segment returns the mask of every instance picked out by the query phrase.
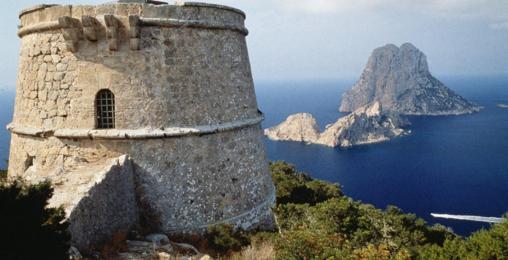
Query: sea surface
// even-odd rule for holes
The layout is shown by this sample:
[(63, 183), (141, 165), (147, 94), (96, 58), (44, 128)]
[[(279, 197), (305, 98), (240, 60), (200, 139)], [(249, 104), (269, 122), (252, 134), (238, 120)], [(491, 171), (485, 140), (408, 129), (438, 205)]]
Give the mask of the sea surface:
[[(433, 218), (430, 214), (474, 215), (488, 217), (500, 217), (508, 211), (508, 110), (495, 107), (500, 103), (508, 103), (508, 77), (474, 77), (448, 78), (440, 78), (445, 84), (468, 99), (485, 107), (481, 112), (472, 115), (437, 117), (410, 117), (412, 134), (385, 143), (359, 146), (346, 149), (325, 147), (294, 142), (276, 142), (265, 139), (269, 160), (285, 160), (295, 165), (301, 171), (309, 173), (312, 177), (340, 184), (346, 195), (381, 208), (394, 204), (407, 213), (414, 213), (431, 223), (439, 223), (448, 226), (461, 235), (467, 235), (476, 230), (489, 227), (488, 223)], [(255, 82), (260, 109), (265, 113), (264, 127), (270, 127), (282, 122), (290, 113), (309, 112), (315, 116), (322, 129), (344, 114), (338, 112), (341, 94), (353, 84), (354, 80), (337, 81)], [(14, 95), (13, 91), (0, 90), (0, 168), (5, 168), (8, 157), (9, 134), (4, 126), (11, 121)]]
[[(346, 195), (381, 208), (394, 204), (407, 213), (414, 213), (431, 223), (440, 223), (449, 227), (461, 235), (467, 235), (476, 230), (490, 227), (488, 223), (433, 218), (430, 213), (500, 217), (508, 211), (508, 109), (496, 108), (498, 103), (508, 103), (508, 77), (476, 77), (448, 78), (440, 78), (446, 85), (471, 101), (484, 106), (482, 111), (473, 115), (428, 117), (410, 117), (412, 134), (383, 143), (359, 146), (351, 148), (329, 148), (317, 145), (308, 145), (296, 142), (278, 142), (265, 139), (269, 160), (283, 160), (296, 165), (297, 169), (308, 173), (313, 177), (324, 180), (339, 183)], [(337, 112), (342, 93), (351, 87), (354, 80), (346, 81), (271, 82), (259, 82), (256, 87), (260, 109), (267, 115), (263, 127), (271, 127), (281, 122), (290, 114), (301, 112), (309, 112), (315, 116), (322, 129), (345, 114)]]
[(5, 89), (0, 87), (0, 169), (5, 169), (7, 166), (7, 162), (9, 154), (10, 134), (6, 129), (6, 125), (10, 123), (12, 118), (15, 94), (14, 90)]

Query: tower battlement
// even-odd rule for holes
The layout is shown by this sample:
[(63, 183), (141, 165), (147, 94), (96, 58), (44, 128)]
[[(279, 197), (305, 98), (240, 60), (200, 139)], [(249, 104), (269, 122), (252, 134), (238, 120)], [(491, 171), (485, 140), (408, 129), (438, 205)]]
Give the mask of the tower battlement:
[(140, 27), (181, 27), (198, 28), (214, 30), (232, 30), (247, 36), (248, 32), (243, 23), (245, 15), (241, 10), (225, 6), (201, 3), (186, 3), (171, 5), (156, 1), (149, 1), (126, 0), (97, 6), (47, 5), (39, 5), (22, 11), (19, 15), (21, 22), (17, 36), (22, 37), (34, 33), (40, 33), (48, 31), (61, 30), (66, 42), (68, 50), (75, 52), (79, 49), (79, 41), (86, 40), (94, 42), (107, 39), (109, 50), (114, 51), (118, 50), (120, 43), (127, 43), (131, 50), (140, 50)]
[[(119, 228), (124, 228), (139, 218), (150, 221), (150, 226), (166, 233), (201, 231), (217, 223), (229, 223), (248, 229), (271, 222), (270, 208), (275, 197), (262, 140), (261, 122), (264, 118), (258, 110), (245, 38), (249, 32), (244, 26), (245, 14), (235, 8), (203, 3), (184, 3), (172, 5), (157, 1), (121, 1), (99, 5), (42, 5), (21, 11), (18, 35), (21, 41), (15, 109), (12, 123), (8, 127), (12, 134), (9, 168), (9, 176), (23, 178), (30, 181), (50, 180), (56, 183), (55, 189), (58, 199), (53, 205), (63, 205), (70, 217), (74, 243), (83, 248), (105, 239)], [(126, 194), (135, 194), (136, 205), (127, 204), (122, 198)], [(103, 232), (99, 235), (86, 231), (87, 226), (95, 226)], [(79, 196), (64, 196), (72, 190), (80, 190)], [(122, 175), (132, 176), (133, 184), (121, 179)], [(95, 179), (92, 170), (100, 171), (101, 181)], [(76, 202), (80, 196), (87, 197), (86, 203)], [(121, 180), (121, 184), (114, 188), (110, 184)], [(64, 202), (67, 197), (73, 197), (73, 202)], [(104, 201), (117, 205), (109, 208)], [(134, 187), (133, 191), (125, 191), (126, 187)]]

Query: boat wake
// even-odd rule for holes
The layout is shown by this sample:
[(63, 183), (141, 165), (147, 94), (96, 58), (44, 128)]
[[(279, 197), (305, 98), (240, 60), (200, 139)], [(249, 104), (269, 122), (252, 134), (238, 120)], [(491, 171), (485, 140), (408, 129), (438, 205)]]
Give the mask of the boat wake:
[(457, 220), (474, 221), (478, 222), (495, 223), (499, 223), (503, 221), (504, 220), (503, 218), (491, 217), (477, 216), (465, 215), (461, 215), (441, 214), (431, 213), (431, 216), (436, 218), (453, 219)]

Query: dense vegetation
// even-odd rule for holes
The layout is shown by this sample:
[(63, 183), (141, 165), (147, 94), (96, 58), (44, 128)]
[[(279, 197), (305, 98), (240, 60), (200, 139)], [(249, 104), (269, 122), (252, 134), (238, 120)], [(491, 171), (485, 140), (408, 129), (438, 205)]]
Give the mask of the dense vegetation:
[[(424, 220), (412, 214), (405, 214), (397, 208), (391, 205), (384, 210), (377, 209), (371, 205), (361, 203), (344, 196), (338, 185), (312, 179), (308, 175), (297, 172), (293, 166), (283, 162), (277, 162), (270, 165), (273, 179), (277, 189), (277, 203), (275, 210), (280, 231), (272, 233), (254, 233), (250, 235), (251, 244), (256, 247), (263, 243), (268, 243), (275, 248), (275, 258), (280, 259), (508, 259), (508, 221), (495, 225), (489, 230), (481, 230), (465, 239), (458, 236), (448, 229), (440, 225), (428, 226)], [(223, 232), (214, 227), (214, 232), (219, 238), (215, 238), (216, 249), (226, 249), (227, 246), (221, 247), (221, 241), (225, 241), (237, 248), (246, 237), (236, 232), (232, 232), (230, 227), (223, 227)], [(239, 241), (233, 242), (236, 237)]]
[(36, 185), (26, 185), (19, 181), (11, 183), (0, 183), (0, 228), (1, 232), (0, 245), (0, 259), (67, 259), (68, 242), (70, 238), (67, 232), (67, 223), (63, 222), (65, 215), (62, 209), (56, 209), (46, 208), (48, 199), (52, 197), (53, 190), (48, 182)]
[[(481, 230), (466, 238), (458, 236), (448, 229), (440, 225), (428, 226), (426, 222), (412, 214), (405, 214), (398, 208), (390, 206), (383, 210), (377, 209), (370, 205), (355, 201), (345, 196), (338, 185), (312, 179), (306, 174), (297, 172), (294, 166), (280, 161), (269, 165), (277, 190), (276, 197), (277, 203), (274, 209), (279, 229), (273, 232), (244, 232), (227, 225), (211, 227), (205, 236), (207, 248), (215, 255), (229, 255), (233, 259), (428, 259), (508, 259), (508, 219), (501, 223), (494, 225), (488, 230)], [(0, 244), (0, 259), (65, 259), (67, 255), (69, 236), (66, 230), (68, 225), (64, 220), (64, 213), (62, 209), (49, 209), (45, 207), (53, 191), (49, 183), (34, 185), (27, 185), (17, 182), (0, 184), (0, 229), (2, 233)], [(240, 253), (233, 253), (244, 248)]]
[(489, 230), (481, 230), (464, 239), (456, 235), (450, 230), (440, 225), (428, 226), (424, 220), (412, 214), (403, 214), (399, 208), (391, 206), (384, 210), (377, 209), (372, 206), (355, 201), (343, 195), (338, 185), (313, 180), (304, 174), (296, 172), (295, 168), (287, 163), (278, 162), (271, 164), (271, 172), (277, 188), (277, 205), (275, 210), (281, 233), (275, 240), (276, 256), (281, 259), (320, 259), (335, 258), (346, 259), (353, 258), (387, 259), (391, 258), (404, 259), (410, 258), (433, 259), (508, 259), (508, 221), (495, 225)]

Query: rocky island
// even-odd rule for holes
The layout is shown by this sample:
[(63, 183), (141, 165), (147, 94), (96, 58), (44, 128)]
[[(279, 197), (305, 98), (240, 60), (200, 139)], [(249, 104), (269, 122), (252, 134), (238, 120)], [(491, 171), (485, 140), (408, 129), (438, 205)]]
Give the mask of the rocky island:
[(389, 140), (395, 137), (408, 134), (408, 130), (402, 129), (410, 123), (404, 118), (395, 113), (383, 111), (382, 106), (380, 102), (375, 102), (359, 108), (350, 114), (327, 126), (324, 132), (319, 133), (319, 128), (315, 120), (310, 113), (302, 113), (291, 115), (282, 123), (274, 127), (265, 130), (265, 135), (272, 140), (296, 141), (323, 145), (331, 147), (348, 147), (356, 145), (375, 143)]
[(268, 129), (265, 129), (264, 133), (272, 140), (277, 141), (294, 141), (310, 143), (314, 143), (318, 140), (320, 135), (319, 131), (319, 127), (316, 122), (315, 118), (309, 113), (296, 113), (298, 114), (291, 115), (283, 122), (276, 126)]
[(400, 48), (392, 44), (381, 47), (374, 50), (360, 78), (352, 88), (343, 95), (342, 102), (339, 109), (342, 112), (350, 112), (374, 101), (379, 101), (384, 109), (407, 115), (455, 115), (472, 113), (481, 110), (478, 106), (468, 101), (448, 88), (430, 73), (427, 62), (426, 55), (410, 43), (404, 43)]

